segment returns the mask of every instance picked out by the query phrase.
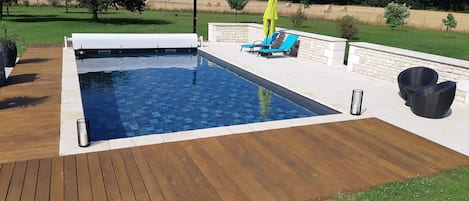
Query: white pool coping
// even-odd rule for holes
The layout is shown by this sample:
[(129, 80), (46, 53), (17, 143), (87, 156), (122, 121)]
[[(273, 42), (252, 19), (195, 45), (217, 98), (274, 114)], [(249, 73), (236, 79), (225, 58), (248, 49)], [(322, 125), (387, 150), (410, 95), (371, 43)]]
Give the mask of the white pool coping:
[[(60, 155), (67, 155), (146, 145), (227, 135), (265, 130), (348, 120), (371, 117), (376, 117), (411, 132), (464, 154), (469, 155), (469, 126), (466, 125), (469, 118), (469, 106), (461, 103), (454, 102), (452, 106), (452, 115), (442, 119), (429, 119), (416, 116), (404, 105), (404, 101), (398, 96), (398, 88), (396, 83), (375, 79), (359, 74), (347, 71), (345, 66), (338, 66), (332, 67), (296, 58), (282, 57), (266, 58), (244, 52), (239, 51), (239, 44), (233, 43), (204, 43), (204, 47), (199, 48), (199, 51), (203, 51), (252, 73), (321, 103), (342, 112), (341, 114), (265, 122), (195, 130), (163, 134), (158, 134), (127, 138), (93, 142), (91, 146), (86, 148), (78, 147), (76, 125), (76, 119), (84, 117), (82, 106), (75, 60), (72, 49), (64, 49), (63, 56), (62, 99), (60, 146)], [(363, 105), (364, 113), (360, 116), (349, 115), (351, 93), (354, 88), (364, 89)]]

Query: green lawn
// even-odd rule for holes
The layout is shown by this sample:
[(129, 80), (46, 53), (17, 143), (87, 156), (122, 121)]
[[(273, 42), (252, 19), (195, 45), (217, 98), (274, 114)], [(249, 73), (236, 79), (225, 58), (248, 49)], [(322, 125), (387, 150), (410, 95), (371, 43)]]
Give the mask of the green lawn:
[(334, 198), (328, 201), (358, 201), (356, 200), (380, 201), (384, 200), (389, 201), (408, 201), (406, 200), (419, 201), (465, 201), (469, 200), (469, 168), (458, 168), (460, 169), (453, 170), (434, 176), (416, 179), (410, 179), (403, 181), (388, 184), (371, 188), (364, 192), (348, 195), (339, 194)]
[[(33, 7), (10, 7), (10, 16), (5, 17), (10, 31), (20, 35), (23, 39), (19, 47), (20, 54), (24, 52), (25, 47), (30, 44), (45, 43), (63, 43), (63, 36), (71, 36), (71, 33), (86, 32), (108, 32), (121, 33), (125, 32), (150, 33), (192, 32), (192, 12), (156, 11), (146, 11), (141, 14), (122, 11), (111, 11), (100, 15), (101, 21), (96, 23), (89, 21), (91, 16), (86, 9), (72, 8), (70, 13), (65, 13), (65, 8)], [(333, 200), (469, 200), (469, 168), (462, 168), (457, 170), (447, 172), (436, 176), (419, 179), (413, 179), (372, 188), (364, 192), (347, 196), (339, 196)], [(360, 31), (352, 41), (364, 41), (447, 56), (450, 57), (469, 60), (469, 34), (457, 33), (451, 33), (447, 38), (443, 32), (408, 28), (397, 30), (391, 30), (387, 27), (359, 24)], [(339, 36), (335, 21), (315, 20), (311, 19), (306, 21), (302, 27), (293, 27), (288, 18), (282, 16), (277, 24), (280, 27), (333, 36)], [(203, 13), (198, 13), (198, 34), (203, 35), (207, 39), (207, 22), (235, 22), (235, 14)], [(261, 15), (248, 15), (238, 14), (238, 21), (261, 23)]]
[[(84, 8), (71, 8), (69, 13), (65, 13), (65, 8), (35, 7), (10, 7), (10, 16), (5, 17), (10, 29), (22, 37), (25, 41), (20, 47), (20, 53), (22, 53), (27, 44), (38, 43), (63, 43), (63, 36), (70, 36), (72, 32), (124, 32), (153, 33), (192, 32), (192, 12), (158, 11), (146, 11), (141, 14), (124, 11), (111, 10), (100, 15), (101, 21), (97, 23), (90, 22), (91, 15)], [(352, 41), (363, 41), (436, 54), (456, 58), (469, 60), (469, 33), (451, 33), (446, 38), (444, 32), (439, 31), (404, 28), (397, 30), (391, 30), (387, 27), (381, 26), (372, 26), (364, 24), (359, 24), (360, 31)], [(279, 17), (278, 26), (280, 27), (333, 36), (339, 36), (335, 21), (309, 19), (300, 27), (293, 27), (288, 17)], [(200, 13), (198, 15), (198, 34), (202, 35), (207, 38), (207, 22), (234, 22), (236, 18), (232, 13)], [(238, 14), (238, 21), (261, 23), (262, 19), (260, 14)]]

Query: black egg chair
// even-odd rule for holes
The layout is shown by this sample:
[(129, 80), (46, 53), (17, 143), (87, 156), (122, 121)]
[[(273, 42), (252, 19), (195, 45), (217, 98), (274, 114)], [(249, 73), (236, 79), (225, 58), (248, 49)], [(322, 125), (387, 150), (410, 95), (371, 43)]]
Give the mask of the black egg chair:
[(409, 94), (408, 99), (409, 104), (411, 109), (413, 113), (419, 116), (430, 118), (443, 118), (450, 108), (453, 102), (455, 96), (456, 88), (456, 82), (450, 81), (446, 81), (436, 85), (423, 89), (413, 93)]
[(405, 100), (407, 100), (409, 93), (412, 93), (436, 84), (438, 80), (438, 73), (434, 70), (430, 68), (426, 67), (413, 67), (405, 70), (400, 73), (397, 78), (400, 92), (400, 96)]

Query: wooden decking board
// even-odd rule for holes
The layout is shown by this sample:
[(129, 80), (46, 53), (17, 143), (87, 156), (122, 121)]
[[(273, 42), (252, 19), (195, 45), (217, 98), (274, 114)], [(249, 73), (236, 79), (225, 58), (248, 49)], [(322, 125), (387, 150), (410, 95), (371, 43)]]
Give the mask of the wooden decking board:
[(183, 166), (187, 172), (189, 177), (191, 178), (190, 180), (194, 182), (193, 185), (198, 188), (195, 188), (196, 193), (199, 192), (199, 194), (203, 195), (203, 199), (208, 200), (221, 200), (221, 197), (214, 188), (208, 181), (206, 177), (204, 177), (202, 173), (195, 163), (194, 162), (184, 147), (184, 143), (180, 143), (176, 153), (178, 158), (179, 158), (180, 162)]
[(24, 182), (26, 169), (28, 161), (20, 161), (22, 162), (18, 162), (15, 164), (8, 190), (7, 195), (6, 201), (17, 201), (21, 199), (21, 193), (24, 186)]
[(161, 171), (163, 175), (157, 176), (158, 181), (167, 184), (178, 200), (193, 200), (193, 194), (195, 193), (190, 191), (193, 190), (188, 182), (191, 178), (186, 177), (182, 177), (182, 174), (185, 174), (184, 167), (176, 166), (176, 161), (175, 154), (168, 148), (168, 144), (164, 144), (161, 146), (152, 147), (154, 152), (152, 154), (154, 158), (155, 156), (157, 167), (151, 167)]
[(66, 156), (63, 161), (63, 165), (64, 183), (63, 182), (64, 189), (64, 200), (71, 201), (78, 201), (78, 182), (77, 175), (76, 160), (76, 156)]
[[(346, 126), (337, 125), (333, 127), (335, 131), (336, 131), (334, 135), (329, 135), (327, 136), (334, 139), (339, 144), (331, 145), (331, 147), (336, 147), (340, 145), (340, 149), (344, 151), (343, 157), (350, 156), (352, 158), (358, 158), (361, 160), (354, 160), (352, 161), (356, 166), (355, 170), (367, 172), (368, 176), (369, 174), (368, 180), (380, 177), (374, 177), (371, 175), (379, 175), (384, 174), (383, 171), (376, 172), (377, 169), (382, 169), (387, 170), (392, 169), (392, 171), (385, 171), (389, 176), (397, 178), (401, 178), (404, 176), (411, 174), (411, 172), (406, 170), (392, 162), (385, 156), (377, 157), (375, 152), (379, 152), (380, 146), (378, 150), (371, 148), (376, 142), (372, 140), (371, 141), (365, 140), (361, 140), (359, 141), (351, 139), (356, 136), (354, 135), (352, 136), (348, 134), (350, 131), (350, 127)], [(321, 131), (326, 135), (331, 131), (325, 128), (319, 128), (315, 130)], [(359, 135), (362, 131), (360, 130), (353, 130)], [(369, 168), (368, 165), (373, 165), (373, 168)], [(392, 151), (390, 148), (388, 151)], [(367, 136), (362, 136), (367, 138)], [(350, 157), (345, 157), (348, 159)]]
[[(287, 129), (277, 130), (276, 138), (279, 140), (274, 142), (269, 142), (273, 145), (282, 146), (278, 149), (282, 151), (287, 150), (291, 150), (284, 156), (285, 160), (294, 160), (294, 163), (298, 165), (302, 171), (306, 173), (304, 176), (308, 176), (312, 179), (311, 183), (317, 187), (316, 194), (323, 195), (327, 192), (339, 190), (343, 188), (334, 184), (342, 182), (339, 178), (334, 176), (336, 171), (331, 171), (328, 166), (315, 160), (310, 160), (323, 156), (325, 161), (331, 158), (326, 152), (330, 152), (321, 148), (322, 145), (320, 141), (308, 139), (308, 137), (305, 132), (300, 129), (295, 132), (293, 132)], [(266, 138), (266, 140), (276, 140), (273, 138)], [(269, 133), (265, 133), (264, 138)], [(323, 146), (327, 147), (325, 143)], [(326, 153), (323, 155), (320, 153)]]
[(275, 200), (271, 193), (265, 189), (263, 184), (256, 179), (252, 174), (255, 174), (255, 172), (250, 171), (250, 167), (245, 167), (246, 159), (237, 160), (232, 151), (224, 147), (218, 138), (211, 138), (203, 140), (203, 145), (206, 150), (225, 171), (227, 171), (229, 177), (240, 187), (241, 191), (245, 193), (249, 200)]
[(107, 200), (106, 191), (106, 189), (104, 183), (102, 171), (98, 154), (96, 153), (91, 153), (87, 155), (88, 157), (89, 170), (92, 193), (93, 200)]
[[(249, 171), (254, 179), (258, 182), (264, 187), (268, 189), (272, 189), (271, 192), (272, 196), (280, 200), (284, 200), (290, 196), (286, 195), (288, 192), (282, 190), (281, 185), (289, 181), (283, 181), (284, 178), (281, 178), (280, 174), (274, 173), (281, 170), (276, 168), (274, 163), (271, 161), (266, 159), (262, 153), (255, 154), (256, 152), (253, 147), (249, 145), (250, 138), (248, 136), (245, 140), (242, 136), (227, 136), (229, 137), (219, 139), (220, 143), (230, 152), (237, 161), (243, 161), (242, 165), (250, 167)], [(285, 188), (293, 191), (295, 188)], [(269, 180), (265, 180), (262, 178), (270, 178)], [(271, 171), (274, 170), (275, 172)]]
[(1, 169), (0, 176), (0, 200), (6, 200), (8, 191), (9, 189), (11, 178), (13, 174), (12, 174), (14, 169), (15, 163), (6, 163), (8, 164), (3, 164)]
[[(187, 155), (185, 154), (183, 155), (179, 154), (183, 149), (179, 147), (181, 145), (177, 144), (172, 146), (163, 146), (167, 149), (164, 150), (168, 153), (168, 156), (172, 163), (174, 168), (177, 172), (180, 179), (184, 185), (184, 189), (189, 192), (192, 200), (207, 200), (207, 198), (203, 191), (200, 187), (196, 180), (190, 172), (187, 167), (187, 159), (186, 161)], [(207, 188), (211, 188), (211, 186), (206, 186)]]
[(38, 177), (39, 165), (40, 161), (36, 159), (28, 161), (25, 176), (23, 187), (21, 195), (21, 201), (34, 201), (36, 196), (36, 188), (38, 184)]
[(135, 149), (131, 149), (132, 154), (135, 160), (138, 170), (141, 174), (144, 183), (149, 195), (151, 201), (152, 200), (165, 200), (158, 184), (154, 177), (153, 173), (151, 171), (144, 155), (141, 149), (137, 148)]
[(120, 153), (119, 151), (109, 151), (110, 155), (115, 175), (119, 189), (121, 195), (123, 200), (128, 201), (134, 201), (136, 200), (133, 189), (132, 188), (127, 171)]
[[(277, 150), (277, 147), (266, 146), (262, 143), (254, 136), (258, 136), (258, 133), (253, 135), (242, 135), (242, 139), (246, 142), (245, 144), (249, 145), (250, 151), (252, 153), (259, 153), (251, 155), (259, 155), (263, 157), (257, 160), (252, 161), (253, 163), (264, 164), (262, 168), (265, 169), (265, 172), (277, 178), (276, 187), (279, 188), (279, 192), (286, 195), (286, 199), (290, 198), (301, 199), (294, 196), (301, 195), (301, 192), (307, 192), (312, 186), (292, 168), (285, 163), (283, 159), (274, 154), (274, 151)], [(277, 173), (279, 172), (283, 175), (288, 175), (288, 180), (286, 180)], [(261, 161), (267, 161), (264, 163)]]
[(110, 156), (109, 152), (101, 152), (98, 154), (102, 172), (104, 184), (106, 189), (106, 193), (108, 200), (114, 200), (118, 201), (122, 200), (121, 196), (121, 192), (118, 186), (116, 177)]
[(27, 48), (21, 57), (20, 61), (14, 68), (5, 85), (0, 87), (0, 116), (2, 116), (0, 135), (0, 163), (58, 156), (60, 117), (60, 109), (62, 49), (56, 46), (55, 47), (39, 48)]
[(143, 180), (138, 168), (136, 164), (136, 162), (131, 152), (131, 150), (127, 149), (121, 149), (123, 150), (119, 150), (124, 162), (130, 182), (131, 182), (133, 191), (134, 191), (136, 200), (141, 201), (149, 201), (150, 199), (148, 195), (149, 194)]
[(192, 159), (194, 163), (199, 169), (208, 182), (216, 191), (219, 196), (220, 194), (220, 200), (234, 201), (239, 200), (249, 200), (246, 196), (240, 189), (238, 185), (228, 176), (231, 173), (227, 173), (221, 166), (219, 166), (216, 162), (205, 150), (199, 143), (194, 143), (184, 142), (183, 146), (187, 153)]
[[(317, 170), (316, 170), (304, 160), (298, 156), (301, 151), (298, 149), (292, 149), (288, 152), (283, 151), (290, 145), (290, 141), (288, 140), (285, 141), (282, 136), (288, 139), (288, 134), (276, 133), (271, 133), (272, 137), (264, 137), (268, 132), (261, 132), (261, 134), (253, 135), (260, 143), (269, 148), (269, 150), (287, 166), (293, 170), (298, 177), (300, 181), (295, 181), (294, 183), (298, 182), (299, 186), (301, 185), (307, 191), (314, 188), (315, 195), (319, 196), (325, 193), (330, 191), (328, 185), (328, 181), (325, 180), (325, 178), (321, 177)], [(300, 147), (300, 144), (295, 144), (296, 146)], [(307, 183), (303, 184), (302, 182)], [(311, 164), (315, 164), (314, 162)]]
[(50, 190), (51, 179), (52, 159), (49, 158), (47, 159), (40, 160), (38, 174), (38, 178), (36, 188), (36, 195), (35, 200), (40, 201), (45, 200), (49, 200), (50, 198), (49, 194)]
[(148, 146), (144, 146), (146, 147), (141, 147), (140, 149), (146, 160), (153, 177), (158, 185), (160, 191), (161, 191), (162, 195), (165, 199), (166, 200), (177, 200), (176, 195), (161, 167), (160, 166), (161, 161), (154, 157), (154, 153), (152, 147)]
[(77, 155), (76, 158), (77, 181), (78, 189), (78, 197), (80, 201), (87, 201), (92, 200), (92, 195), (91, 180), (89, 171), (88, 156), (86, 155)]

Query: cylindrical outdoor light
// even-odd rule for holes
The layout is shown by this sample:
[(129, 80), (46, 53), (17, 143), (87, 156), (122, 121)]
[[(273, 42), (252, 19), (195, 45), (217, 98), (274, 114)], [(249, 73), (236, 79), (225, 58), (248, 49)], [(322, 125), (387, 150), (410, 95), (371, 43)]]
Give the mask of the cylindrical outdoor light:
[(78, 141), (78, 145), (81, 147), (87, 147), (90, 145), (89, 128), (88, 124), (89, 122), (85, 118), (81, 118), (77, 120), (77, 125)]
[(363, 90), (359, 89), (354, 89), (352, 93), (352, 97), (351, 104), (350, 113), (353, 115), (360, 115), (361, 113), (362, 102), (363, 96)]

